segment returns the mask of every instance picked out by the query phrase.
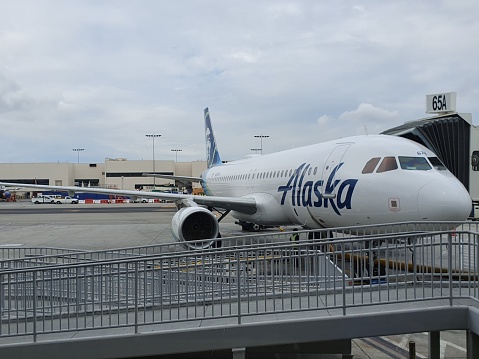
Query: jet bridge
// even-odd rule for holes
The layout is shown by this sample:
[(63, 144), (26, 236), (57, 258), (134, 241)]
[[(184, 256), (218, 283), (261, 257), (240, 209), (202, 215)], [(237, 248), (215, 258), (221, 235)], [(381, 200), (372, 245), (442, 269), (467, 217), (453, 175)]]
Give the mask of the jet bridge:
[(473, 201), (473, 205), (474, 209), (471, 215), (474, 218), (479, 218), (479, 129), (472, 124), (472, 115), (465, 113), (448, 113), (436, 116), (407, 122), (402, 125), (383, 131), (382, 134), (399, 136), (413, 140), (425, 146), (435, 152), (445, 165), (463, 184), (468, 190)]

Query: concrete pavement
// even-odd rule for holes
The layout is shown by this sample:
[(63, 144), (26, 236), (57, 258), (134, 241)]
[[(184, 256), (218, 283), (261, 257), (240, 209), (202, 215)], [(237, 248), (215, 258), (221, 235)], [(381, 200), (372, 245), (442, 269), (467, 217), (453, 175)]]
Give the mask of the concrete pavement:
[[(49, 247), (92, 250), (109, 249), (172, 242), (170, 223), (176, 209), (170, 204), (147, 203), (125, 204), (35, 205), (29, 202), (6, 203), (0, 201), (0, 246), (19, 245), (29, 247)], [(418, 358), (427, 358), (428, 333), (417, 333), (400, 336), (358, 339), (353, 341), (353, 350), (354, 358), (364, 359), (369, 358), (406, 358), (410, 340), (415, 342)], [(441, 333), (441, 347), (443, 358), (466, 358), (466, 337), (463, 331), (450, 331)], [(228, 216), (221, 224), (222, 237), (244, 234), (239, 226), (235, 225), (232, 217)], [(326, 358), (339, 358), (334, 355), (322, 355), (313, 357)], [(271, 229), (267, 231), (277, 231), (277, 229)]]

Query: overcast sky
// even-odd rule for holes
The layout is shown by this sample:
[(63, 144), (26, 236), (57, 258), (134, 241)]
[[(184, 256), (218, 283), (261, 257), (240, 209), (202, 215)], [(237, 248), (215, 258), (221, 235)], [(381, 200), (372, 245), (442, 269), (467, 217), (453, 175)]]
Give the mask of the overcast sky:
[(424, 1), (226, 1), (222, 0), (188, 1), (128, 1), (0, 0), (0, 162), (78, 162), (73, 148), (85, 148), (80, 154), (80, 162), (103, 162), (105, 158), (152, 159), (152, 140), (145, 134), (162, 134), (155, 142), (155, 159), (175, 160), (173, 149), (180, 149), (178, 161), (205, 160), (203, 109), (208, 106), (222, 160), (240, 159), (253, 153), (250, 149), (261, 147), (256, 135), (269, 135), (263, 142), (264, 153), (360, 134), (375, 134), (408, 121), (425, 117), (425, 94), (457, 91), (457, 111), (472, 113), (475, 124), (479, 115), (479, 4), (478, 0)]

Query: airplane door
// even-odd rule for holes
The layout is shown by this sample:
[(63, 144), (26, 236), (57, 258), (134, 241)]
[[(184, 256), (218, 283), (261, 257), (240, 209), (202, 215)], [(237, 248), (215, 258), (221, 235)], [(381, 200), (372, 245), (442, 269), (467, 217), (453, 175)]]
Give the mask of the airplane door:
[(351, 144), (340, 144), (334, 148), (327, 159), (322, 171), (323, 189), (323, 198), (334, 198), (336, 195), (336, 187), (334, 183), (337, 173), (337, 166), (341, 161), (345, 153), (349, 148)]
[[(350, 146), (350, 144), (340, 144), (333, 149), (327, 158), (322, 170), (321, 177), (323, 181), (322, 191), (323, 193), (323, 198), (335, 198), (337, 190), (335, 183), (337, 172), (337, 167), (341, 162), (344, 155)], [(300, 222), (304, 227), (313, 229), (314, 228), (324, 228), (323, 224), (324, 222), (321, 215), (311, 207), (306, 205), (293, 205), (292, 207), (293, 221)], [(328, 186), (330, 190), (329, 193), (324, 193), (328, 190)], [(297, 200), (302, 203), (302, 198)]]

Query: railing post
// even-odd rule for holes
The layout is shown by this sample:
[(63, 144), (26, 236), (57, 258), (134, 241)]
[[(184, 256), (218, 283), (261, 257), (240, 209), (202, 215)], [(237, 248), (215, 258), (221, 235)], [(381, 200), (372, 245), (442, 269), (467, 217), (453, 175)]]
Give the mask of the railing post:
[[(3, 312), (5, 311), (5, 290), (3, 282), (4, 280), (4, 275), (0, 273), (0, 318), (4, 317), (3, 316)], [(3, 333), (2, 330), (3, 326), (1, 324), (0, 326), (0, 337)]]
[[(32, 271), (32, 295), (33, 305), (32, 309), (33, 313), (33, 342), (37, 342), (37, 280), (36, 275), (37, 277), (37, 271), (33, 270), (35, 271)], [(26, 310), (26, 305), (25, 308)], [(26, 312), (25, 315), (26, 317)]]
[(453, 304), (453, 283), (452, 270), (453, 266), (452, 255), (453, 251), (452, 246), (452, 234), (450, 231), (448, 234), (448, 265), (449, 285), (449, 303), (451, 307)]
[(439, 331), (435, 331), (433, 332), (429, 332), (429, 343), (428, 348), (429, 358), (439, 358), (440, 356), (440, 333)]
[(135, 303), (135, 318), (134, 322), (135, 330), (135, 334), (139, 334), (138, 321), (138, 314), (139, 312), (138, 307), (139, 303), (138, 298), (138, 276), (139, 278), (138, 271), (138, 260), (134, 262), (135, 264), (135, 268), (134, 285), (135, 295), (134, 293)]
[[(412, 247), (410, 248), (411, 254), (411, 259), (413, 274), (413, 282), (414, 294), (414, 298), (416, 298), (416, 292), (418, 281), (418, 271), (417, 264), (416, 249), (415, 245), (416, 241), (416, 239), (421, 238), (423, 245), (425, 240), (424, 237), (418, 237), (414, 238), (409, 237), (406, 242)], [(407, 253), (407, 246), (406, 244), (405, 250)]]
[(238, 324), (241, 324), (241, 288), (240, 277), (241, 279), (240, 272), (240, 253), (238, 250), (236, 253), (236, 270), (237, 292), (238, 320)]
[(467, 332), (466, 342), (467, 348), (467, 359), (471, 359), (478, 358), (479, 356), (479, 335), (469, 330)]
[(409, 344), (409, 359), (416, 359), (416, 346), (414, 341), (410, 341)]
[(342, 246), (341, 244), (341, 248), (342, 268), (343, 266), (342, 275), (342, 291), (343, 309), (343, 313), (344, 317), (347, 313), (346, 312), (346, 282), (345, 265), (345, 248), (344, 243)]
[[(477, 233), (473, 235), (475, 239), (474, 241), (474, 245), (476, 249), (476, 254), (475, 259), (474, 261), (476, 266), (475, 271), (475, 273), (479, 273), (479, 236)], [(479, 294), (477, 288), (477, 279), (475, 284), (476, 286), (475, 294), (476, 292), (476, 299), (478, 299), (479, 301)]]

